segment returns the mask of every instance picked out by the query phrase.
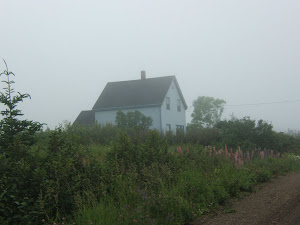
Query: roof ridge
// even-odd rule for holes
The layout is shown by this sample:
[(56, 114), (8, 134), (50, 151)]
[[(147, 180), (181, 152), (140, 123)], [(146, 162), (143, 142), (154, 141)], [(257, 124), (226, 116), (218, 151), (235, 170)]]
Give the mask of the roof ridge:
[(169, 76), (150, 78), (147, 79), (111, 82), (107, 83), (101, 94), (92, 108), (96, 110), (107, 108), (124, 107), (142, 105), (161, 105), (170, 86), (173, 80), (176, 80), (176, 78), (173, 74), (173, 76)]
[(163, 78), (176, 77), (175, 75), (168, 75), (170, 76), (155, 77), (147, 78), (144, 80), (140, 79), (132, 80), (116, 81), (106, 82), (109, 83), (118, 83), (125, 82), (140, 81), (145, 81), (155, 79)]

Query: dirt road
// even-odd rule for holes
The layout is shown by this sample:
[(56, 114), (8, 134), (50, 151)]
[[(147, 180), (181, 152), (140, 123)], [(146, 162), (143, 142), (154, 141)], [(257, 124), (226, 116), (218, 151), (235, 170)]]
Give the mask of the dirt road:
[[(230, 207), (230, 210), (220, 210), (213, 216), (206, 216), (200, 220), (192, 224), (197, 225), (203, 224), (208, 225), (216, 224), (225, 225), (233, 225), (237, 224), (248, 225), (268, 225), (272, 224), (289, 225), (300, 225), (300, 172), (294, 173), (285, 176), (281, 176), (263, 185), (260, 189), (243, 199), (233, 203)], [(226, 211), (236, 211), (233, 213), (223, 213)]]

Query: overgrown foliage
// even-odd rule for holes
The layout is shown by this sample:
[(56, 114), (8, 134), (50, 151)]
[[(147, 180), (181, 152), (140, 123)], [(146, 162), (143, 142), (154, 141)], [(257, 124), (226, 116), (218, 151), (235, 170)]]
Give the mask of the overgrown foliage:
[[(25, 155), (19, 160), (3, 155), (0, 158), (0, 220), (6, 221), (0, 224), (41, 224), (42, 220), (53, 220), (71, 213), (76, 207), (76, 199), (84, 195), (84, 191), (88, 189), (91, 195), (94, 191), (91, 182), (98, 187), (97, 178), (99, 175), (99, 165), (95, 169), (96, 164), (92, 161), (95, 159), (89, 157), (88, 151), (82, 148), (75, 137), (68, 134), (59, 127), (55, 130), (50, 132), (46, 140), (31, 149), (29, 153)], [(87, 169), (87, 164), (92, 163), (95, 165)]]
[(277, 132), (273, 130), (273, 126), (265, 121), (261, 120), (257, 121), (253, 120), (248, 117), (245, 117), (241, 119), (233, 118), (230, 120), (219, 121), (213, 128), (205, 128), (196, 124), (188, 124), (185, 134), (177, 133), (167, 133), (164, 135), (167, 139), (169, 144), (173, 145), (176, 144), (199, 144), (203, 146), (215, 146), (220, 148), (226, 144), (228, 147), (236, 149), (236, 148), (240, 147), (245, 150), (260, 149), (271, 149), (277, 152), (292, 152), (298, 154), (300, 153), (300, 138), (281, 132)]
[(124, 130), (130, 130), (134, 129), (145, 130), (149, 129), (153, 122), (152, 118), (146, 116), (139, 111), (135, 110), (134, 112), (129, 112), (125, 113), (121, 111), (118, 111), (116, 116), (116, 120), (115, 121), (117, 126)]
[(243, 191), (251, 191), (256, 183), (270, 179), (274, 175), (296, 169), (300, 166), (297, 157), (274, 158), (265, 154), (263, 159), (260, 152), (255, 152), (251, 161), (245, 159), (243, 164), (238, 164), (234, 157), (241, 157), (241, 152), (234, 153), (229, 157), (198, 145), (190, 145), (183, 148), (179, 147), (170, 152), (167, 140), (155, 131), (151, 132), (144, 138), (122, 134), (102, 153), (103, 149), (99, 144), (98, 147), (83, 145), (79, 137), (61, 128), (40, 133), (39, 141), (31, 148), (23, 159), (17, 161), (10, 157), (0, 154), (0, 218), (1, 224), (40, 224), (44, 221), (48, 224), (58, 223), (95, 224), (179, 224), (191, 221), (228, 200)]
[(283, 152), (296, 152), (299, 148), (300, 141), (292, 136), (282, 133), (275, 132), (272, 125), (262, 120), (257, 121), (251, 120), (248, 116), (241, 119), (233, 118), (230, 120), (226, 120), (218, 122), (215, 127), (219, 130), (219, 141), (222, 145), (226, 144), (231, 147), (236, 148), (239, 146), (244, 149), (251, 149), (255, 148), (266, 149), (272, 149), (276, 151)]
[[(243, 192), (251, 192), (257, 183), (264, 182), (281, 173), (300, 168), (299, 160), (288, 157), (283, 158), (279, 155), (272, 155), (273, 153), (254, 152), (252, 156), (243, 158), (241, 150), (231, 153), (223, 150), (217, 151), (209, 148), (205, 149), (198, 146), (190, 146), (186, 148), (177, 147), (174, 152), (166, 153), (166, 147), (165, 142), (158, 134), (152, 133), (144, 144), (123, 134), (116, 143), (112, 151), (107, 157), (107, 169), (110, 173), (109, 189), (104, 198), (88, 207), (81, 209), (74, 219), (80, 224), (92, 223), (101, 224), (182, 224), (192, 221), (233, 197), (238, 196)], [(157, 150), (153, 151), (154, 145)]]
[(104, 125), (96, 123), (92, 125), (88, 126), (84, 125), (76, 124), (65, 123), (64, 126), (66, 132), (72, 135), (73, 135), (77, 136), (81, 144), (88, 145), (98, 144), (105, 145), (109, 145), (111, 142), (116, 140), (121, 129), (115, 125), (109, 124)]
[(241, 119), (233, 118), (231, 120), (227, 120), (221, 121), (216, 124), (216, 128), (220, 130), (221, 142), (225, 143), (235, 148), (239, 146), (246, 148), (253, 149), (254, 147), (258, 147), (270, 149), (273, 149), (275, 140), (274, 136), (275, 132), (273, 130), (273, 126), (262, 120), (259, 120), (256, 124), (256, 120), (251, 120), (248, 116)]

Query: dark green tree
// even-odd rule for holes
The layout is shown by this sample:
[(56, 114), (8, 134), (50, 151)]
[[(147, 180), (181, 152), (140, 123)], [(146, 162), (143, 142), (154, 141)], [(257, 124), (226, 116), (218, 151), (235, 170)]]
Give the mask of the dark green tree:
[(251, 120), (249, 117), (245, 117), (241, 119), (238, 119), (234, 117), (233, 117), (229, 120), (227, 120), (219, 121), (215, 126), (219, 131), (221, 142), (223, 142), (223, 144), (227, 144), (230, 148), (231, 147), (235, 148), (239, 146), (243, 148), (253, 148), (255, 147), (254, 140), (257, 136), (256, 131), (256, 122), (255, 120)]
[(257, 122), (249, 117), (245, 117), (241, 119), (233, 118), (230, 120), (226, 120), (218, 122), (215, 127), (219, 130), (220, 138), (222, 143), (234, 148), (238, 146), (242, 147), (242, 149), (250, 149), (255, 147), (271, 149), (276, 150), (280, 150), (275, 145), (275, 141), (276, 137), (273, 128), (272, 124), (267, 123), (266, 121), (260, 120)]
[(142, 129), (144, 130), (149, 129), (153, 122), (152, 118), (146, 116), (139, 111), (135, 110), (137, 111), (132, 112), (128, 112), (125, 114), (124, 112), (120, 111), (117, 112), (116, 119), (115, 121), (117, 126), (124, 130), (133, 129)]
[(219, 121), (220, 121), (224, 108), (224, 104), (226, 104), (226, 101), (222, 99), (216, 99), (212, 97), (205, 96), (201, 96), (194, 100), (193, 104), (194, 110), (191, 116), (192, 116), (192, 123), (202, 127), (212, 127)]
[(16, 95), (12, 86), (15, 82), (10, 77), (16, 75), (8, 69), (7, 63), (3, 60), (5, 64), (6, 68), (0, 75), (0, 77), (5, 77), (7, 78), (1, 81), (6, 84), (3, 92), (0, 92), (0, 104), (4, 105), (4, 109), (0, 111), (2, 118), (0, 122), (0, 152), (7, 150), (12, 146), (18, 143), (27, 145), (32, 144), (34, 135), (37, 131), (41, 130), (43, 124), (27, 120), (19, 120), (18, 117), (23, 115), (21, 110), (17, 109), (17, 105), (25, 99), (30, 98), (30, 94), (22, 94), (18, 91)]

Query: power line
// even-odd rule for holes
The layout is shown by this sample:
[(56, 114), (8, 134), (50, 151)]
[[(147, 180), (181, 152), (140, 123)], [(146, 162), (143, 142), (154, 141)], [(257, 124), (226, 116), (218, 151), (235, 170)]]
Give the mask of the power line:
[[(278, 104), (291, 103), (300, 102), (300, 100), (287, 100), (285, 101), (272, 102), (256, 103), (250, 103), (244, 104), (228, 105), (224, 105), (224, 108), (229, 109), (226, 107), (233, 107), (248, 106), (265, 105)], [(193, 107), (192, 105), (187, 107), (189, 108), (185, 111), (188, 112), (192, 111)]]
[(290, 101), (284, 101), (272, 102), (256, 103), (241, 104), (233, 105), (224, 105), (224, 107), (233, 107), (246, 106), (265, 105), (276, 104), (291, 103), (296, 102), (300, 102), (300, 100), (294, 100)]

